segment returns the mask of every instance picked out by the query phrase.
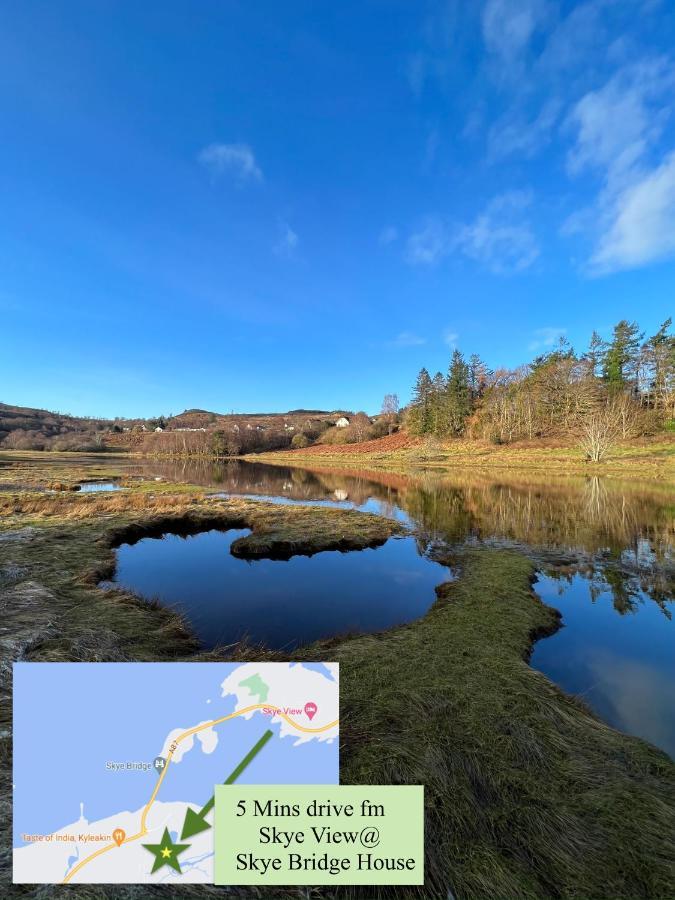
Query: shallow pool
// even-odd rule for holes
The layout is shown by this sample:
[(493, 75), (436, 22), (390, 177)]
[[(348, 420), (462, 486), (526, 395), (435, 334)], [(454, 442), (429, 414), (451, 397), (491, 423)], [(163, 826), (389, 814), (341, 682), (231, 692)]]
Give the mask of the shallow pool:
[(205, 647), (209, 648), (247, 638), (252, 644), (263, 644), (274, 649), (289, 650), (320, 638), (355, 632), (379, 631), (421, 617), (435, 600), (435, 586), (452, 578), (451, 570), (419, 554), (413, 537), (391, 539), (378, 548), (343, 553), (329, 550), (310, 557), (297, 556), (287, 560), (243, 560), (230, 555), (232, 541), (249, 533), (245, 530), (210, 531), (186, 537), (168, 534), (161, 538), (148, 538), (118, 547), (114, 583), (177, 608), (188, 620)]

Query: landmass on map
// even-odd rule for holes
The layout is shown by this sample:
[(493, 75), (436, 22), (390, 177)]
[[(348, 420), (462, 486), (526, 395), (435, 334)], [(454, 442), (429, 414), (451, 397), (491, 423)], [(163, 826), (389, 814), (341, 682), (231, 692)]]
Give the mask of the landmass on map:
[[(110, 734), (125, 726), (125, 701), (114, 690), (113, 679), (121, 680), (120, 665), (139, 687), (136, 703), (144, 702), (143, 682), (158, 673), (148, 669), (166, 665), (166, 693), (171, 694), (179, 680), (186, 688), (185, 696), (176, 697), (175, 710), (167, 696), (167, 716), (173, 716), (173, 724), (154, 737), (155, 754), (145, 759), (134, 753), (135, 741), (130, 736), (128, 760), (99, 760), (102, 778), (138, 778), (138, 803), (98, 818), (88, 818), (86, 801), (79, 799), (79, 817), (48, 831), (39, 828), (15, 829), (14, 883), (213, 883), (213, 787), (219, 782), (273, 783), (286, 781), (290, 773), (296, 783), (338, 783), (338, 666), (330, 663), (309, 667), (294, 663), (199, 664), (199, 672), (190, 664), (61, 664), (20, 664), (15, 667), (15, 704), (30, 703), (34, 715), (48, 700), (50, 683), (83, 683), (83, 671), (99, 685), (109, 682), (111, 702), (101, 721), (107, 721)], [(30, 757), (21, 754), (28, 742), (20, 707), (16, 718), (15, 803), (22, 824), (27, 818), (21, 803), (22, 785), (29, 775)], [(213, 759), (220, 759), (221, 774), (216, 781), (195, 780), (200, 786), (179, 799), (161, 798), (187, 770), (198, 771)], [(204, 682), (204, 667), (212, 668), (219, 701), (205, 700), (217, 714), (206, 717), (195, 714), (202, 701), (198, 687), (190, 698), (190, 675)], [(56, 746), (86, 744), (91, 729), (83, 724), (79, 733), (54, 735)], [(77, 768), (77, 753), (72, 753), (72, 766)], [(295, 766), (292, 754), (297, 754), (302, 762)], [(35, 810), (35, 822), (40, 822), (40, 809)]]

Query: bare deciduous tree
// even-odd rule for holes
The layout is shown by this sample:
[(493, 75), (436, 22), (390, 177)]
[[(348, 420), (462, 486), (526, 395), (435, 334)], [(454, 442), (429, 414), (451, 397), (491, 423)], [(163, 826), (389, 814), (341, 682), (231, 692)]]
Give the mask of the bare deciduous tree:
[(622, 435), (622, 411), (616, 403), (608, 402), (603, 406), (584, 413), (579, 419), (579, 442), (588, 459), (593, 462), (601, 462), (615, 445)]
[(391, 435), (399, 412), (399, 401), (398, 394), (385, 394), (382, 404), (381, 413), (387, 423), (389, 436)]

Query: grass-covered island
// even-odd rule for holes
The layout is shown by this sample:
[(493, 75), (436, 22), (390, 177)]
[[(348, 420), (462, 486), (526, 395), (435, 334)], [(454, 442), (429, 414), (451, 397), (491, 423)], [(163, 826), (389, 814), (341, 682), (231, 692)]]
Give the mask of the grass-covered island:
[[(440, 560), (452, 566), (457, 579), (438, 586), (436, 602), (419, 621), (382, 633), (338, 638), (294, 651), (293, 659), (335, 659), (341, 664), (341, 779), (346, 783), (423, 783), (426, 787), (426, 888), (311, 890), (311, 897), (374, 897), (539, 898), (544, 897), (667, 898), (675, 881), (675, 765), (664, 753), (640, 740), (617, 732), (527, 664), (533, 641), (558, 629), (560, 616), (532, 591), (534, 563), (516, 551), (466, 548)], [(392, 520), (349, 510), (280, 505), (217, 497), (194, 485), (128, 480), (124, 491), (90, 495), (67, 490), (85, 475), (74, 467), (57, 492), (43, 491), (56, 477), (47, 459), (17, 486), (22, 466), (0, 468), (0, 572), (3, 612), (3, 855), (6, 878), (10, 861), (11, 733), (9, 672), (12, 660), (203, 660), (282, 657), (263, 648), (237, 644), (203, 652), (186, 622), (174, 612), (122, 590), (101, 590), (97, 582), (113, 574), (115, 545), (168, 531), (189, 534), (211, 528), (249, 527), (251, 533), (233, 545), (233, 552), (247, 558), (280, 558), (332, 549), (355, 551), (398, 537), (405, 529)], [(174, 888), (171, 896), (204, 896), (223, 892), (201, 886)], [(70, 887), (79, 897), (107, 897), (109, 887)], [(162, 888), (126, 888), (127, 896), (166, 896)], [(95, 477), (106, 477), (106, 461), (100, 460)], [(255, 897), (254, 890), (240, 889), (231, 895)], [(284, 896), (310, 897), (307, 892), (288, 890)]]

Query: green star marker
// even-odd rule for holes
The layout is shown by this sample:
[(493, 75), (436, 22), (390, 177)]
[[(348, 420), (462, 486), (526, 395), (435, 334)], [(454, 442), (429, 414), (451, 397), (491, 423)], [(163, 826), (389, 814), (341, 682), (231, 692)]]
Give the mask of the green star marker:
[(180, 865), (177, 858), (179, 854), (185, 851), (191, 845), (187, 844), (174, 844), (171, 839), (168, 828), (165, 828), (160, 844), (144, 844), (143, 846), (149, 851), (155, 855), (155, 860), (151, 871), (151, 875), (166, 864), (181, 874)]

